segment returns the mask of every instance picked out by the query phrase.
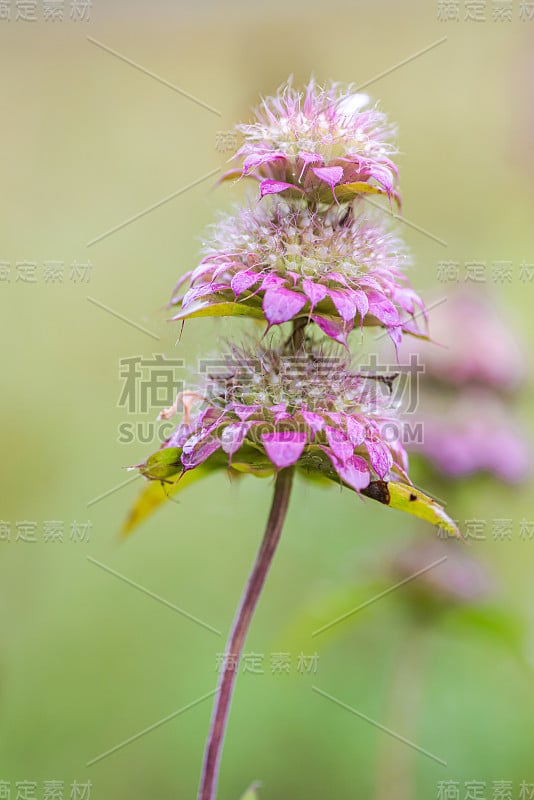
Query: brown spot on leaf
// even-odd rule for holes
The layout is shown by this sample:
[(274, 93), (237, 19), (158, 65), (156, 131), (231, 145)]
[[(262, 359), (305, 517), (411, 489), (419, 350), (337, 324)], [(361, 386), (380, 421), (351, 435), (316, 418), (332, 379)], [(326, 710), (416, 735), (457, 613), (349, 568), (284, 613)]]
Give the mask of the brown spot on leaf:
[(412, 502), (417, 500), (417, 496), (415, 494), (411, 493), (410, 492), (409, 501), (411, 501)]
[(367, 488), (361, 490), (362, 494), (383, 504), (389, 505), (391, 500), (387, 482), (379, 480), (377, 481), (372, 481)]

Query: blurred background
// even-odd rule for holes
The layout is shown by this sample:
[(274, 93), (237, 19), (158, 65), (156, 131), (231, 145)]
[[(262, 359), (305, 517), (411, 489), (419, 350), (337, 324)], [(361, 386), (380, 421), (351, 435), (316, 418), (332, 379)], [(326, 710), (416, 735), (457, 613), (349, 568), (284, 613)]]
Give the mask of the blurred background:
[[(234, 321), (195, 320), (187, 324), (180, 342), (164, 306), (179, 275), (196, 265), (203, 227), (222, 209), (243, 198), (241, 186), (212, 187), (235, 148), (232, 125), (250, 118), (250, 107), (293, 73), (295, 82), (337, 80), (364, 87), (398, 125), (405, 237), (415, 255), (411, 281), (437, 307), (466, 285), (518, 340), (520, 379), (502, 400), (525, 449), (532, 439), (531, 338), (534, 334), (533, 137), (534, 4), (525, 2), (312, 2), (227, 3), (15, 2), (0, 2), (0, 102), (2, 110), (0, 302), (2, 324), (2, 481), (0, 519), (0, 787), (4, 797), (195, 798), (218, 666), (238, 598), (260, 539), (271, 495), (270, 481), (250, 478), (232, 484), (221, 474), (188, 489), (122, 543), (118, 531), (141, 486), (125, 469), (152, 452), (162, 435), (155, 416), (168, 399), (147, 383), (146, 363), (160, 355), (185, 361), (184, 377), (228, 334), (237, 335)], [(250, 634), (233, 705), (221, 772), (220, 799), (237, 800), (254, 779), (262, 780), (261, 799), (534, 797), (533, 733), (534, 511), (529, 470), (475, 469), (448, 477), (416, 455), (416, 482), (443, 499), (467, 536), (463, 546), (440, 540), (433, 528), (345, 492), (297, 483), (279, 552)], [(508, 362), (498, 334), (474, 345), (482, 360)], [(472, 341), (459, 317), (455, 331), (460, 356)], [(483, 424), (491, 401), (480, 400), (472, 412)], [(313, 637), (322, 626), (356, 608), (346, 620)]]

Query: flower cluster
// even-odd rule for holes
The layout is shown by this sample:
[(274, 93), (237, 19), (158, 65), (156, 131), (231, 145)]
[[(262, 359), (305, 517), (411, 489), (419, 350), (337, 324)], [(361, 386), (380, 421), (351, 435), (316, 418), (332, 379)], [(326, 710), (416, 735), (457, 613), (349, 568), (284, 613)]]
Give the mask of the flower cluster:
[[(212, 228), (204, 245), (205, 255), (198, 267), (184, 275), (176, 288), (171, 304), (180, 308), (174, 319), (185, 319), (207, 310), (213, 313), (231, 308), (245, 315), (264, 317), (270, 326), (301, 318), (315, 323), (333, 340), (346, 344), (347, 336), (355, 325), (383, 325), (397, 346), (403, 331), (423, 336), (414, 316), (425, 311), (422, 301), (408, 284), (403, 270), (409, 263), (409, 256), (401, 240), (373, 215), (355, 212), (352, 206), (332, 206), (320, 213), (301, 201), (275, 200), (269, 203), (243, 209), (237, 213), (224, 215)], [(177, 292), (186, 280), (190, 286), (184, 295)]]
[[(220, 362), (223, 372), (179, 396), (174, 407), (163, 413), (166, 418), (183, 407), (183, 420), (161, 449), (137, 467), (147, 478), (168, 483), (165, 491), (175, 492), (195, 476), (215, 469), (264, 475), (291, 468), (308, 477), (335, 481), (378, 501), (457, 531), (440, 506), (411, 485), (407, 472), (407, 461), (391, 392), (392, 376), (376, 380), (353, 369), (348, 352), (348, 335), (365, 326), (382, 326), (398, 349), (405, 333), (426, 339), (418, 324), (426, 309), (404, 274), (411, 261), (404, 245), (392, 230), (383, 209), (370, 209), (363, 199), (369, 192), (399, 200), (391, 125), (366, 97), (334, 83), (322, 89), (312, 80), (303, 93), (286, 84), (275, 97), (265, 99), (252, 124), (238, 126), (245, 140), (237, 156), (240, 166), (230, 174), (260, 180), (260, 198), (219, 218), (206, 235), (201, 263), (178, 280), (170, 304), (177, 322), (205, 316), (243, 316), (265, 321), (268, 330), (286, 324), (292, 328), (277, 341), (274, 329), (269, 338), (240, 349), (231, 346)], [(149, 490), (132, 513), (127, 529), (162, 501), (162, 495)]]
[[(212, 375), (182, 402), (188, 409), (184, 420), (162, 447), (176, 449), (175, 466), (186, 472), (214, 459), (219, 464), (221, 456), (229, 468), (264, 474), (294, 465), (305, 474), (314, 473), (339, 480), (357, 491), (365, 489), (372, 480), (389, 480), (394, 472), (406, 481), (407, 458), (398, 436), (401, 429), (391, 402), (391, 389), (385, 381), (378, 382), (351, 369), (347, 358), (307, 345), (296, 355), (288, 354), (284, 347), (273, 348), (257, 345), (244, 348), (231, 347), (219, 374)], [(188, 401), (192, 398), (202, 403), (201, 409), (191, 416)], [(140, 466), (150, 478), (150, 464)]]
[[(440, 505), (412, 485), (391, 387), (396, 376), (369, 376), (351, 367), (347, 338), (354, 326), (381, 325), (398, 348), (404, 331), (422, 336), (414, 317), (425, 308), (403, 275), (407, 257), (401, 242), (377, 219), (365, 215), (360, 197), (369, 192), (397, 199), (396, 168), (391, 160), (391, 129), (377, 109), (367, 109), (368, 99), (334, 83), (322, 90), (312, 81), (302, 95), (289, 84), (276, 97), (265, 100), (255, 123), (239, 127), (246, 140), (237, 157), (243, 161), (238, 174), (260, 180), (259, 204), (223, 217), (213, 229), (200, 265), (180, 279), (171, 302), (177, 320), (206, 316), (249, 316), (263, 319), (269, 327), (291, 323), (291, 334), (275, 340), (276, 334), (240, 347), (231, 344), (200, 385), (179, 394), (174, 405), (160, 414), (167, 420), (181, 408), (184, 418), (158, 451), (136, 467), (150, 482), (125, 521), (125, 534), (167, 498), (195, 479), (216, 470), (265, 476), (276, 474), (273, 501), (262, 542), (236, 615), (226, 650), (240, 658), (246, 633), (280, 536), (295, 471), (310, 479), (334, 482), (381, 503), (429, 521), (455, 536), (459, 530)], [(221, 675), (205, 755), (199, 794), (200, 800), (214, 800), (220, 756), (235, 674), (226, 666)], [(323, 333), (328, 345), (319, 343)]]
[(402, 346), (402, 358), (416, 348), (424, 363), (425, 377), (420, 407), (424, 430), (424, 439), (416, 447), (439, 473), (452, 479), (484, 472), (510, 483), (522, 482), (529, 471), (530, 456), (528, 446), (511, 409), (510, 400), (525, 378), (523, 361), (517, 341), (508, 324), (497, 316), (493, 301), (480, 291), (463, 289), (451, 294), (446, 302), (433, 313), (433, 328), (437, 341), (447, 341), (448, 347), (431, 347), (423, 342)]
[(174, 321), (207, 316), (248, 316), (263, 319), (269, 327), (297, 320), (315, 323), (328, 337), (346, 346), (348, 334), (359, 325), (383, 326), (398, 349), (404, 332), (425, 338), (415, 317), (425, 317), (424, 305), (407, 281), (404, 271), (410, 262), (404, 243), (390, 230), (382, 209), (371, 214), (360, 198), (370, 192), (398, 197), (395, 188), (397, 169), (387, 156), (393, 152), (392, 129), (381, 112), (366, 108), (369, 99), (335, 83), (324, 89), (311, 81), (303, 94), (287, 84), (275, 98), (267, 98), (256, 113), (257, 123), (239, 126), (245, 140), (236, 157), (242, 161), (241, 169), (227, 174), (254, 177), (261, 181), (260, 201), (220, 217), (204, 243), (204, 256), (199, 265), (181, 277), (175, 288), (170, 306), (175, 308)]
[(396, 190), (397, 169), (390, 157), (396, 152), (392, 142), (394, 131), (383, 113), (369, 106), (370, 101), (367, 95), (356, 92), (352, 86), (344, 87), (337, 83), (332, 83), (324, 89), (311, 80), (303, 94), (295, 89), (290, 81), (280, 88), (276, 96), (266, 98), (255, 111), (256, 122), (237, 126), (246, 140), (236, 156), (242, 163), (240, 174), (257, 178), (260, 182), (260, 195), (286, 193), (305, 197), (312, 201), (326, 201), (348, 199), (359, 193), (383, 193), (400, 201)]

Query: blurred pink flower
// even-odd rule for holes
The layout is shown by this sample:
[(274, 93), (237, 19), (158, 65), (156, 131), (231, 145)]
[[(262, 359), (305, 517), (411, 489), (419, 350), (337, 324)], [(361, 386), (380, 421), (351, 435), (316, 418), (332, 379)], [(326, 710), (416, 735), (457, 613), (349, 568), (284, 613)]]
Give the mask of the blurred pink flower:
[(476, 384), (504, 391), (514, 391), (525, 378), (525, 362), (517, 339), (507, 322), (501, 318), (498, 308), (487, 294), (480, 290), (461, 289), (450, 293), (446, 299), (431, 311), (431, 342), (411, 342), (401, 349), (403, 353), (419, 353), (424, 362), (426, 375), (447, 384), (458, 386)]
[(452, 399), (445, 405), (436, 398), (426, 397), (419, 418), (423, 423), (423, 442), (414, 444), (412, 449), (420, 451), (443, 474), (456, 479), (479, 472), (489, 473), (506, 482), (513, 483), (525, 481), (530, 469), (530, 451), (524, 433), (514, 421), (510, 412), (502, 400), (487, 390), (472, 388), (463, 391), (456, 399)]

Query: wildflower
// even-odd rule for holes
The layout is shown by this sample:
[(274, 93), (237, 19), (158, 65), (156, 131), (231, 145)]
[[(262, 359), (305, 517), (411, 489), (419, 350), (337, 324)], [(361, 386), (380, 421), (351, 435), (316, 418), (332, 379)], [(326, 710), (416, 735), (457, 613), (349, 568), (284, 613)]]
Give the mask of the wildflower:
[[(518, 388), (525, 378), (525, 360), (517, 339), (508, 322), (500, 317), (490, 297), (480, 290), (475, 291), (464, 288), (450, 293), (446, 301), (435, 308), (432, 314), (432, 332), (436, 343), (447, 342), (447, 347), (418, 343), (416, 350), (424, 357), (426, 374), (435, 381), (457, 388), (472, 385), (484, 386), (498, 392), (509, 393)], [(408, 349), (416, 349), (412, 342)]]
[(397, 346), (404, 331), (423, 336), (414, 319), (415, 314), (425, 310), (422, 301), (409, 285), (403, 271), (410, 262), (406, 248), (400, 239), (371, 216), (355, 213), (353, 209), (335, 206), (323, 211), (312, 210), (304, 203), (290, 203), (277, 199), (268, 204), (246, 208), (220, 218), (204, 245), (205, 255), (198, 267), (182, 277), (175, 292), (188, 280), (190, 289), (183, 295), (175, 294), (171, 303), (180, 309), (174, 319), (182, 320), (200, 314), (246, 314), (265, 318), (269, 326), (299, 318), (316, 323), (329, 337), (344, 344), (355, 325), (383, 325)]
[(312, 201), (330, 202), (351, 199), (361, 193), (385, 194), (401, 203), (396, 189), (397, 169), (389, 156), (396, 152), (392, 141), (394, 132), (385, 115), (374, 107), (369, 107), (370, 100), (367, 95), (356, 92), (353, 87), (333, 82), (322, 88), (312, 78), (303, 93), (293, 88), (291, 80), (281, 87), (275, 97), (266, 97), (255, 111), (256, 122), (236, 126), (245, 139), (235, 158), (242, 162), (241, 168), (228, 174), (259, 179), (261, 196), (286, 192), (291, 196), (304, 196)]
[(413, 446), (442, 474), (453, 479), (480, 473), (488, 473), (507, 483), (520, 483), (526, 479), (531, 469), (529, 448), (524, 435), (510, 410), (499, 397), (486, 390), (472, 387), (465, 388), (460, 396), (444, 405), (435, 396), (429, 396), (420, 415), (424, 430), (424, 441)]
[[(407, 459), (398, 435), (401, 428), (387, 388), (362, 374), (352, 371), (347, 357), (333, 356), (329, 351), (308, 346), (297, 354), (289, 355), (284, 348), (276, 349), (258, 345), (245, 348), (231, 347), (221, 374), (214, 374), (206, 379), (204, 386), (188, 393), (187, 415), (162, 448), (173, 452), (166, 454), (165, 463), (185, 473), (213, 460), (226, 462), (229, 468), (261, 475), (294, 465), (306, 475), (314, 474), (343, 482), (358, 492), (369, 486), (371, 480), (388, 481), (393, 475), (406, 481)], [(204, 402), (197, 413), (191, 413), (190, 398), (203, 395)], [(161, 473), (151, 474), (151, 461), (139, 468), (148, 477), (161, 477)]]
[(422, 383), (419, 414), (424, 430), (423, 442), (413, 443), (438, 472), (449, 478), (461, 478), (478, 473), (488, 473), (508, 483), (517, 483), (525, 480), (530, 470), (529, 445), (517, 421), (510, 400), (525, 378), (524, 361), (516, 338), (509, 325), (497, 315), (489, 295), (464, 288), (449, 295), (447, 301), (433, 312), (433, 332), (438, 342), (447, 340), (447, 347), (428, 346), (425, 342), (402, 344), (400, 357), (403, 361), (408, 352), (423, 360), (425, 376)]
[[(348, 358), (314, 344), (304, 330), (311, 321), (329, 338), (346, 345), (348, 333), (357, 325), (382, 325), (398, 347), (403, 331), (420, 334), (413, 317), (423, 306), (401, 271), (408, 257), (398, 240), (380, 225), (356, 212), (357, 198), (366, 193), (382, 194), (400, 201), (396, 186), (397, 170), (389, 156), (394, 152), (391, 126), (376, 108), (368, 108), (368, 97), (334, 83), (323, 89), (310, 82), (302, 95), (288, 82), (276, 97), (265, 99), (252, 124), (238, 126), (245, 140), (236, 157), (241, 160), (241, 168), (231, 173), (260, 180), (260, 196), (272, 195), (271, 201), (220, 219), (199, 266), (179, 281), (170, 304), (179, 308), (175, 320), (201, 316), (244, 315), (266, 320), (269, 327), (293, 321), (292, 336), (280, 345), (253, 342), (246, 347), (229, 346), (229, 354), (201, 384), (182, 393), (160, 417), (168, 420), (181, 404), (184, 418), (158, 452), (136, 467), (150, 482), (132, 509), (123, 529), (126, 534), (170, 495), (211, 470), (226, 469), (230, 474), (249, 473), (259, 476), (275, 474), (273, 499), (260, 548), (243, 593), (226, 647), (239, 661), (248, 629), (277, 546), (288, 507), (295, 471), (309, 478), (332, 480), (379, 502), (424, 519), (457, 536), (459, 530), (440, 505), (414, 487), (408, 477), (402, 432), (391, 395), (391, 380), (376, 380), (352, 369)], [(198, 800), (215, 799), (220, 757), (236, 672), (227, 666), (221, 673), (203, 764)], [(179, 296), (180, 287), (189, 281), (188, 291)]]

